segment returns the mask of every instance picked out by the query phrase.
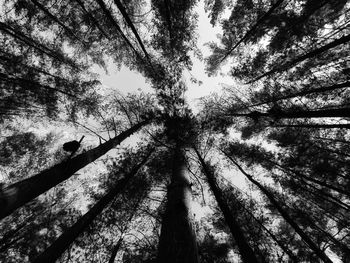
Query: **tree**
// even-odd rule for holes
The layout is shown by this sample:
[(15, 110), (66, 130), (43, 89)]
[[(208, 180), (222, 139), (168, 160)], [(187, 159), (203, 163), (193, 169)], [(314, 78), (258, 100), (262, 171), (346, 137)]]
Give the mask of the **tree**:
[(139, 164), (126, 175), (116, 183), (115, 187), (96, 203), (93, 207), (72, 226), (64, 233), (47, 249), (37, 258), (36, 257), (35, 262), (54, 262), (75, 239), (92, 221), (103, 209), (116, 195), (118, 195), (132, 178), (145, 163), (148, 159), (152, 151), (151, 151)]
[(232, 234), (239, 248), (242, 258), (243, 262), (259, 262), (256, 257), (254, 252), (247, 242), (242, 230), (237, 222), (233, 217), (231, 212), (227, 204), (222, 197), (222, 194), (215, 181), (215, 178), (212, 172), (205, 162), (200, 154), (196, 148), (195, 150), (197, 155), (199, 159), (204, 172), (206, 175), (211, 189), (217, 201), (219, 206), (223, 213)]
[[(166, 130), (170, 142), (173, 142), (173, 150), (171, 180), (170, 184), (168, 185), (166, 209), (163, 217), (162, 224), (161, 234), (159, 242), (159, 249), (158, 262), (198, 262), (198, 255), (192, 215), (190, 204), (191, 202), (191, 185), (189, 176), (185, 173), (186, 168), (185, 163), (186, 161), (184, 153), (185, 147), (193, 140), (191, 132), (191, 118), (182, 118), (179, 122), (179, 117), (168, 119)], [(174, 125), (180, 124), (184, 127), (178, 132), (174, 129)]]
[[(11, 185), (2, 190), (1, 202), (3, 207), (1, 215), (2, 218), (8, 215), (15, 209), (30, 201), (32, 199), (73, 175), (75, 172), (104, 154), (147, 123), (149, 121), (143, 121), (116, 137), (97, 147), (54, 166), (40, 173), (29, 178)], [(50, 176), (50, 180), (46, 179)]]
[[(349, 4), (344, 0), (239, 1), (206, 0), (204, 4), (211, 23), (222, 34), (208, 44), (211, 54), (203, 60), (197, 40), (202, 32), (197, 31), (197, 21), (200, 14), (198, 1), (150, 0), (100, 0), (74, 1), (8, 0), (1, 2), (0, 41), (0, 172), (0, 214), (1, 220), (0, 259), (5, 262), (239, 262), (317, 262), (348, 261), (350, 248), (349, 203), (349, 81), (348, 75), (349, 39)], [(194, 110), (187, 98), (187, 71), (194, 75), (196, 67), (203, 62), (209, 75), (224, 74), (227, 67), (233, 82), (215, 94), (201, 99), (201, 105)], [(125, 94), (105, 85), (96, 72), (111, 67), (127, 69), (144, 79), (153, 89), (152, 93), (140, 92)], [(84, 140), (77, 153), (69, 156), (63, 152), (62, 144), (83, 136)], [(115, 85), (134, 85), (130, 82)]]
[(295, 230), (308, 245), (317, 255), (317, 256), (325, 262), (332, 262), (324, 253), (324, 252), (320, 250), (317, 246), (302, 230), (292, 219), (284, 209), (279, 205), (277, 201), (270, 192), (266, 189), (250, 175), (248, 174), (231, 158), (230, 160), (237, 166), (244, 175), (264, 193), (279, 212), (280, 212), (283, 217)]

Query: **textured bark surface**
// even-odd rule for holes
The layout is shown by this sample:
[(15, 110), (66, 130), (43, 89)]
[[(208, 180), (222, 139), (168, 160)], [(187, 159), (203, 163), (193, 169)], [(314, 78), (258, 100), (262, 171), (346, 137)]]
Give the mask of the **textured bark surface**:
[(79, 170), (103, 155), (116, 146), (143, 126), (149, 122), (144, 121), (121, 133), (121, 134), (116, 137), (97, 147), (66, 161), (64, 161), (40, 173), (29, 178), (11, 185), (3, 189), (0, 198), (0, 219), (3, 218), (11, 213), (15, 210), (51, 188), (64, 181), (70, 177)]
[(192, 200), (192, 195), (191, 186), (188, 174), (186, 171), (185, 161), (183, 153), (181, 149), (177, 147), (174, 153), (171, 183), (168, 187), (167, 199), (167, 205), (165, 213), (163, 217), (159, 246), (158, 263), (198, 263), (198, 254), (196, 241), (196, 237), (194, 229), (192, 211), (191, 213), (190, 204)]

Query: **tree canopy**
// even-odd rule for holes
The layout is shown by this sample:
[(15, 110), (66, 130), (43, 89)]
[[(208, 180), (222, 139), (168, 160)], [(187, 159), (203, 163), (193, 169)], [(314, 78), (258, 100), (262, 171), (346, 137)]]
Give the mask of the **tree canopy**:
[[(283, 262), (350, 262), (350, 92), (350, 2), (345, 0), (238, 0), (234, 1), (222, 0), (85, 0), (1, 0), (0, 8), (0, 262), (131, 262), (185, 263), (240, 262), (246, 263)], [(126, 71), (133, 79), (107, 85), (105, 78), (120, 76)], [(188, 95), (190, 91), (200, 93), (214, 83), (210, 95), (202, 96), (194, 102)], [(208, 43), (199, 44), (208, 32), (215, 32)], [(74, 152), (61, 147), (68, 142), (75, 145)], [(222, 76), (230, 82), (219, 83)], [(136, 77), (143, 81), (137, 88)], [(197, 74), (201, 66), (204, 73)], [(209, 25), (203, 29), (203, 21)]]

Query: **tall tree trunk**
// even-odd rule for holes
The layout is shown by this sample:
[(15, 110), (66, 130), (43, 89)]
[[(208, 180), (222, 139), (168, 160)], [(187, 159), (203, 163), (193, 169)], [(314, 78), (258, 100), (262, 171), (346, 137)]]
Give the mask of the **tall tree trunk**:
[(342, 45), (350, 41), (350, 34), (344, 36), (329, 43), (319, 48), (313, 50), (290, 61), (277, 67), (273, 68), (269, 71), (257, 77), (253, 80), (246, 84), (250, 84), (259, 80), (264, 77), (266, 77), (278, 72), (279, 73), (283, 72), (294, 66), (307, 59), (312, 58), (335, 47), (341, 45)]
[(114, 4), (115, 3), (122, 14), (129, 27), (130, 27), (136, 38), (139, 44), (145, 55), (148, 59), (150, 59), (149, 55), (146, 50), (142, 41), (138, 33), (127, 12), (125, 8), (121, 2), (120, 0), (114, 0)]
[(103, 210), (106, 206), (109, 203), (125, 188), (127, 184), (136, 174), (139, 170), (147, 161), (153, 151), (152, 149), (143, 159), (137, 166), (133, 168), (131, 172), (123, 178), (119, 180), (113, 189), (96, 203), (93, 207), (72, 226), (65, 231), (57, 240), (40, 255), (35, 259), (34, 263), (54, 263), (62, 254), (72, 243), (91, 223)]
[(323, 228), (319, 226), (311, 216), (305, 213), (303, 213), (302, 216), (303, 217), (309, 222), (312, 227), (313, 228), (321, 233), (326, 236), (328, 240), (329, 240), (334, 244), (343, 250), (343, 252), (349, 255), (350, 255), (350, 250), (348, 246), (337, 239), (331, 234)]
[(231, 48), (219, 62), (219, 64), (227, 58), (241, 43), (247, 40), (257, 27), (263, 23), (277, 8), (281, 5), (284, 0), (279, 0), (274, 4), (273, 4), (267, 12), (260, 18), (258, 20), (245, 34), (235, 45)]
[(117, 243), (113, 248), (109, 261), (109, 263), (114, 263), (116, 257), (119, 250), (124, 239), (124, 235), (128, 228), (130, 223), (135, 215), (139, 207), (146, 196), (146, 194), (142, 195), (140, 195), (134, 206), (133, 206), (130, 214), (124, 226), (121, 230), (120, 237)]
[(228, 205), (223, 196), (221, 190), (218, 186), (214, 177), (214, 176), (207, 165), (202, 157), (196, 148), (194, 148), (202, 166), (204, 172), (207, 178), (209, 185), (224, 216), (226, 222), (230, 229), (231, 234), (236, 242), (242, 259), (244, 263), (254, 263), (254, 262), (258, 263), (260, 261), (256, 257), (254, 252), (247, 241), (240, 226), (233, 216)]
[(44, 13), (59, 25), (67, 32), (73, 37), (77, 40), (81, 42), (85, 45), (86, 43), (79, 38), (73, 31), (73, 30), (67, 27), (60, 19), (55, 16), (42, 4), (36, 0), (31, 0), (32, 3), (37, 7)]
[(323, 129), (330, 129), (341, 128), (350, 129), (350, 124), (290, 124), (292, 125), (286, 124), (282, 124), (284, 125), (274, 125), (270, 127), (285, 128), (306, 128)]
[(9, 68), (14, 66), (15, 64), (17, 69), (18, 67), (18, 71), (24, 71), (20, 68), (22, 67), (29, 71), (35, 71), (54, 78), (63, 82), (69, 83), (70, 82), (62, 77), (52, 74), (43, 68), (37, 66), (31, 65), (26, 64), (24, 55), (15, 55), (0, 49), (0, 58), (0, 62), (5, 68)]
[(285, 244), (279, 240), (277, 238), (274, 233), (273, 233), (258, 219), (255, 216), (251, 211), (242, 204), (240, 204), (243, 209), (259, 224), (272, 239), (284, 252), (288, 255), (292, 262), (296, 263), (300, 262), (299, 261), (292, 251), (288, 248), (287, 244)]
[(122, 142), (124, 140), (149, 122), (148, 119), (139, 123), (112, 139), (102, 144), (97, 147), (68, 160), (62, 162), (44, 171), (29, 178), (13, 184), (5, 188), (0, 191), (0, 219), (3, 218), (11, 213), (16, 209), (22, 206), (36, 197), (69, 178), (76, 172), (90, 163), (94, 161)]
[(137, 57), (139, 57), (142, 61), (142, 57), (141, 56), (126, 36), (122, 31), (117, 22), (113, 17), (113, 15), (111, 14), (103, 0), (97, 0), (97, 2), (107, 17), (113, 25), (117, 31), (124, 40), (129, 47), (133, 50)]
[(350, 145), (350, 142), (348, 141), (337, 139), (322, 137), (315, 136), (311, 136), (312, 139), (326, 141), (330, 141), (334, 143), (340, 143)]
[(226, 155), (238, 168), (246, 177), (247, 179), (255, 185), (267, 196), (270, 201), (289, 225), (297, 232), (302, 239), (317, 256), (325, 262), (328, 263), (333, 263), (331, 259), (314, 243), (311, 239), (299, 226), (289, 215), (285, 209), (281, 206), (270, 191), (267, 190), (267, 189), (254, 179), (253, 179), (251, 175), (247, 174), (240, 165), (227, 154)]
[(302, 183), (304, 179), (305, 180), (316, 184), (338, 192), (339, 193), (346, 195), (349, 197), (350, 197), (350, 193), (348, 190), (342, 189), (338, 187), (331, 185), (327, 183), (311, 177), (305, 175), (291, 169), (287, 168), (284, 167), (277, 163), (277, 162), (266, 159), (265, 160), (275, 166), (281, 171), (285, 173), (290, 177), (297, 176)]
[(275, 102), (282, 100), (303, 96), (315, 93), (320, 93), (324, 92), (331, 91), (343, 88), (347, 88), (350, 87), (350, 81), (347, 81), (342, 83), (336, 84), (329, 86), (316, 88), (304, 90), (287, 95), (278, 97), (273, 99), (268, 100), (251, 105), (250, 107), (263, 105), (264, 104)]
[[(334, 205), (335, 206), (340, 208), (348, 212), (350, 212), (350, 206), (331, 195), (322, 191), (314, 186), (310, 184), (305, 184), (307, 185), (311, 188), (306, 188), (305, 186), (300, 186), (303, 188), (308, 191), (312, 194), (318, 198), (320, 198)], [(310, 189), (314, 189), (312, 192)]]
[(169, 0), (163, 0), (165, 12), (165, 15), (167, 23), (167, 28), (169, 33), (170, 45), (172, 54), (173, 52), (173, 31), (172, 26), (171, 15), (170, 8), (171, 10), (170, 3), (167, 1)]
[(230, 116), (237, 117), (242, 116), (249, 117), (255, 120), (256, 120), (262, 117), (266, 117), (280, 119), (284, 119), (307, 118), (320, 118), (343, 117), (350, 117), (350, 108), (339, 108), (335, 109), (313, 110), (307, 110), (289, 111), (278, 110), (271, 112), (262, 112), (254, 111), (246, 114), (236, 113), (230, 114)]
[(123, 241), (123, 234), (122, 234), (119, 239), (116, 245), (114, 246), (109, 260), (108, 263), (114, 263), (115, 259), (120, 248)]
[(33, 88), (34, 87), (38, 89), (46, 89), (52, 92), (55, 92), (60, 93), (72, 98), (78, 99), (79, 98), (75, 95), (71, 93), (52, 87), (48, 85), (44, 85), (36, 81), (19, 77), (14, 77), (10, 75), (4, 74), (0, 72), (0, 81), (2, 81), (9, 84), (14, 84), (26, 89), (32, 89), (34, 92), (40, 93), (41, 92), (36, 90), (34, 91)]
[(349, 228), (350, 226), (350, 224), (348, 223), (345, 215), (338, 211), (335, 214), (332, 210), (331, 212), (328, 207), (324, 207), (314, 200), (307, 198), (303, 196), (299, 196), (304, 200), (305, 203), (309, 203), (314, 206), (316, 207), (330, 219), (337, 223), (340, 227), (345, 227)]
[(14, 229), (10, 230), (2, 235), (1, 239), (0, 240), (0, 252), (2, 252), (5, 250), (2, 247), (8, 243), (8, 239), (9, 240), (13, 239), (14, 235), (19, 236), (18, 232), (22, 230), (26, 225), (27, 227), (27, 222), (24, 222), (20, 224)]
[(168, 186), (166, 211), (163, 217), (162, 223), (161, 234), (159, 242), (158, 255), (158, 263), (198, 263), (198, 253), (192, 213), (190, 207), (192, 197), (191, 186), (188, 173), (186, 173), (185, 157), (182, 148), (177, 144), (174, 151), (172, 172), (170, 185)]
[(60, 54), (56, 51), (51, 49), (35, 40), (9, 25), (5, 23), (1, 22), (0, 23), (0, 31), (2, 31), (16, 39), (24, 43), (38, 51), (52, 58), (70, 66), (75, 69), (79, 70), (79, 66), (73, 62), (70, 58), (64, 56), (64, 55)]

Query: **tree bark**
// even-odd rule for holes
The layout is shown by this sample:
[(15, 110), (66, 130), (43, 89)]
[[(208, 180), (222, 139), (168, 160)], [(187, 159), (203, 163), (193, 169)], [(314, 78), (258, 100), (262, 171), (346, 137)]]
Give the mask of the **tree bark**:
[(223, 197), (221, 189), (218, 186), (214, 177), (212, 173), (209, 169), (204, 160), (196, 148), (194, 149), (202, 166), (204, 172), (207, 178), (209, 186), (215, 197), (219, 207), (223, 214), (226, 222), (230, 229), (231, 234), (236, 242), (243, 262), (246, 263), (254, 263), (254, 262), (258, 263), (260, 261), (256, 257), (254, 251), (250, 246), (243, 233), (243, 231), (233, 216), (228, 205)]
[(68, 160), (62, 162), (44, 171), (29, 178), (13, 184), (7, 187), (0, 192), (0, 219), (3, 218), (11, 213), (16, 209), (22, 206), (36, 197), (69, 178), (77, 171), (94, 161), (122, 142), (124, 140), (150, 121), (145, 120), (125, 131), (116, 137), (97, 147)]
[(272, 193), (270, 193), (267, 189), (254, 179), (253, 179), (251, 175), (247, 174), (239, 164), (228, 155), (226, 153), (226, 155), (238, 168), (246, 177), (246, 178), (256, 186), (267, 196), (270, 201), (289, 225), (295, 230), (302, 239), (317, 256), (322, 260), (327, 263), (333, 263), (331, 259), (314, 243), (311, 239), (299, 226), (289, 215), (285, 209), (281, 206), (275, 198)]
[(188, 174), (186, 174), (185, 158), (183, 151), (179, 145), (177, 145), (174, 151), (172, 172), (170, 185), (168, 187), (166, 212), (163, 217), (162, 224), (161, 233), (158, 250), (158, 263), (199, 263), (195, 231), (194, 229), (192, 211), (191, 213), (190, 205), (192, 197), (191, 186)]
[(72, 226), (65, 231), (55, 242), (40, 255), (35, 259), (33, 263), (54, 263), (62, 254), (72, 243), (86, 228), (103, 210), (106, 206), (109, 203), (126, 187), (127, 183), (131, 180), (147, 161), (153, 151), (150, 151), (136, 167), (132, 169), (130, 173), (123, 178), (119, 180), (113, 189), (96, 203), (93, 207)]

